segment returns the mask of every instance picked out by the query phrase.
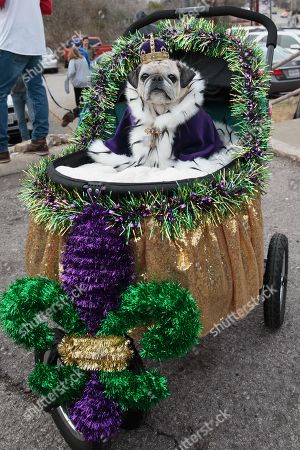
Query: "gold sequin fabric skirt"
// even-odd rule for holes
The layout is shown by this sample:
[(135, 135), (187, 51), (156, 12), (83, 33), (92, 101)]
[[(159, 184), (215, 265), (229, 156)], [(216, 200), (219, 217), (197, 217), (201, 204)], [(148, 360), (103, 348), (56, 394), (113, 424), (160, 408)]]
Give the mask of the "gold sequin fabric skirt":
[[(186, 288), (196, 300), (202, 312), (202, 320), (204, 327), (202, 335), (208, 334), (211, 329), (232, 313), (237, 313), (235, 317), (244, 318), (251, 309), (246, 305), (253, 304), (257, 298), (263, 282), (264, 259), (263, 248), (263, 224), (260, 198), (257, 198), (237, 214), (226, 219), (219, 225), (206, 224), (186, 233), (181, 239), (171, 240), (166, 238), (162, 239), (160, 232), (151, 233), (152, 226), (151, 219), (145, 220), (143, 224), (143, 236), (129, 242), (134, 255), (137, 277), (141, 280), (169, 280), (176, 281)], [(58, 281), (61, 268), (60, 263), (67, 235), (63, 236), (45, 231), (45, 226), (36, 224), (32, 218), (29, 225), (26, 249), (26, 270), (29, 276), (46, 276)]]

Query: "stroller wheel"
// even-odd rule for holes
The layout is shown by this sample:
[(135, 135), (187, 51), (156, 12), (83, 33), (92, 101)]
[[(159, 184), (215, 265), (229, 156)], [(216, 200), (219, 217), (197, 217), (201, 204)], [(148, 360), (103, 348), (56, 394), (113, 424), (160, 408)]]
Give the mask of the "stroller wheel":
[[(57, 407), (54, 406), (45, 411), (50, 413), (59, 431), (72, 450), (108, 450), (112, 447), (110, 442), (87, 442), (82, 434), (78, 431), (76, 429), (70, 417), (69, 405), (67, 404)], [(35, 362), (41, 362), (53, 364), (61, 364), (57, 350), (57, 345), (61, 340), (65, 333), (60, 329), (57, 328), (53, 330), (55, 334), (52, 347), (44, 352), (35, 352)], [(121, 426), (123, 429), (130, 430), (138, 428), (142, 424), (145, 419), (146, 415), (143, 411), (130, 409), (124, 415), (123, 422)], [(129, 338), (134, 352), (134, 356), (129, 366), (129, 369), (137, 373), (145, 370), (142, 360), (138, 352), (134, 346), (131, 338)]]
[(87, 442), (82, 434), (76, 430), (76, 429), (70, 418), (68, 406), (61, 406), (50, 412), (54, 422), (64, 439), (72, 450), (109, 450), (111, 447), (110, 443), (96, 442)]
[(264, 302), (264, 322), (267, 327), (273, 330), (277, 329), (282, 325), (284, 320), (287, 289), (288, 263), (288, 240), (286, 236), (279, 233), (277, 233), (272, 236), (269, 246), (264, 279), (264, 286), (271, 291), (269, 291), (269, 295)]

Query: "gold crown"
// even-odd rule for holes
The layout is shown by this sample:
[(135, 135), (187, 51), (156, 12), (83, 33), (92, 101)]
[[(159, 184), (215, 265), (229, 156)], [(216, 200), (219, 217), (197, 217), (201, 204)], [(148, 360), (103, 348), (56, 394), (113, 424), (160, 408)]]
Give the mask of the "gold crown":
[(160, 51), (156, 51), (155, 46), (155, 39), (152, 33), (149, 40), (150, 44), (150, 52), (146, 52), (143, 48), (140, 53), (141, 62), (142, 64), (149, 63), (153, 61), (159, 61), (169, 59), (169, 54), (165, 46), (160, 47)]

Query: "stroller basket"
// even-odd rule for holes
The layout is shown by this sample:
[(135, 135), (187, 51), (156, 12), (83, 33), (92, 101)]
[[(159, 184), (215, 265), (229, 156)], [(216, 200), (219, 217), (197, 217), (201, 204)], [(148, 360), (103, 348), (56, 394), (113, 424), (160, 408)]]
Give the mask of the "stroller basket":
[[(184, 179), (168, 182), (126, 183), (109, 182), (87, 181), (72, 178), (62, 174), (56, 170), (56, 168), (65, 165), (69, 167), (80, 167), (81, 165), (91, 163), (90, 159), (85, 151), (81, 151), (73, 154), (64, 156), (56, 159), (53, 163), (49, 165), (47, 172), (50, 179), (56, 184), (64, 186), (67, 189), (75, 189), (81, 192), (87, 192), (96, 194), (100, 192), (112, 192), (116, 194), (128, 193), (129, 192), (133, 193), (152, 192), (158, 191), (166, 193), (173, 191), (180, 185), (189, 185), (201, 180), (200, 178)], [(237, 161), (236, 160), (223, 167), (227, 169), (234, 166)], [(205, 178), (208, 183), (211, 180), (213, 176), (206, 176)]]

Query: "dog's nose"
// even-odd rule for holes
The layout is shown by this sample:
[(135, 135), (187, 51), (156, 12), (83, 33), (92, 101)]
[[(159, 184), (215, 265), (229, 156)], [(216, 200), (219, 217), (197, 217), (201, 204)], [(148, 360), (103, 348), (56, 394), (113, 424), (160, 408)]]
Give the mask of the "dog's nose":
[(159, 82), (163, 81), (163, 77), (161, 75), (157, 74), (152, 76), (152, 81)]

